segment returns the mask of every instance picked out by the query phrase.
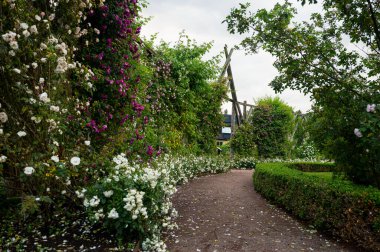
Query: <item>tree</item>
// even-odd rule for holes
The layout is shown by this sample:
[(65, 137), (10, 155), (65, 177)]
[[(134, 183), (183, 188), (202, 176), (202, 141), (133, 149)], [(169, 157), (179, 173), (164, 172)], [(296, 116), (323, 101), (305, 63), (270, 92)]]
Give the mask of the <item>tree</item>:
[(257, 150), (255, 142), (254, 127), (249, 123), (243, 123), (236, 131), (232, 138), (230, 143), (234, 153), (240, 156), (247, 157), (257, 157)]
[(257, 147), (259, 157), (264, 158), (285, 157), (287, 156), (290, 145), (289, 139), (293, 128), (294, 117), (292, 108), (277, 97), (273, 98), (268, 97), (258, 100), (257, 105), (254, 109), (249, 120), (252, 126), (253, 139)]
[[(323, 6), (324, 10), (323, 14), (313, 13), (309, 22), (297, 23), (291, 21), (296, 12), (290, 3), (276, 4), (272, 10), (260, 10), (255, 13), (249, 12), (249, 4), (241, 4), (239, 8), (233, 9), (227, 18), (228, 30), (232, 33), (250, 33), (240, 44), (249, 52), (253, 53), (262, 49), (272, 54), (276, 59), (274, 65), (280, 73), (270, 84), (276, 92), (280, 92), (288, 88), (301, 91), (306, 94), (310, 94), (314, 102), (315, 121), (324, 122), (320, 126), (319, 134), (314, 136), (318, 141), (317, 145), (336, 160), (337, 165), (342, 168), (353, 181), (366, 184), (380, 185), (380, 156), (377, 151), (380, 138), (380, 125), (373, 122), (379, 120), (376, 104), (380, 104), (380, 83), (379, 79), (380, 63), (379, 47), (376, 42), (378, 33), (377, 22), (379, 15), (379, 3), (373, 4), (369, 1), (332, 1), (325, 0)], [(349, 50), (343, 40), (346, 36), (359, 47), (365, 45), (364, 51), (354, 50)], [(374, 108), (368, 112), (367, 107), (373, 104)], [(369, 124), (363, 123), (370, 120)]]

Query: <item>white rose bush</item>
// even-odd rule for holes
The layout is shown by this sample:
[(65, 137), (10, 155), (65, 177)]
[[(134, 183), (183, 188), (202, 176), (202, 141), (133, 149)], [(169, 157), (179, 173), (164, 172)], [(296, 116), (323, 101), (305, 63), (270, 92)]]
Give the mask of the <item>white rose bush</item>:
[(193, 156), (185, 157), (174, 157), (166, 155), (155, 160), (149, 164), (141, 164), (128, 161), (124, 154), (116, 156), (113, 160), (114, 166), (107, 176), (98, 181), (95, 185), (76, 192), (79, 201), (81, 200), (93, 223), (101, 224), (109, 230), (113, 230), (121, 242), (132, 237), (144, 237), (143, 246), (144, 251), (166, 251), (165, 243), (161, 239), (161, 232), (165, 230), (169, 230), (177, 227), (174, 220), (177, 215), (176, 211), (172, 206), (171, 197), (176, 191), (176, 185), (187, 182), (190, 179), (203, 174), (213, 174), (228, 171), (231, 167), (231, 163), (222, 158), (208, 157), (197, 157)]
[[(16, 197), (22, 203), (24, 218), (28, 217), (38, 205), (42, 210), (49, 204), (24, 204), (27, 197), (47, 197), (62, 203), (67, 200), (67, 196), (62, 194), (64, 190), (68, 191), (66, 181), (79, 176), (80, 166), (73, 167), (70, 163), (70, 158), (78, 155), (86, 149), (84, 144), (80, 144), (88, 137), (89, 129), (79, 125), (85, 125), (88, 120), (87, 116), (82, 113), (88, 101), (87, 94), (88, 90), (87, 83), (92, 75), (91, 69), (83, 62), (76, 58), (80, 36), (71, 35), (68, 30), (84, 25), (86, 9), (97, 7), (95, 1), (83, 1), (79, 0), (67, 1), (16, 1), (10, 0), (1, 2), (0, 55), (0, 77), (1, 81), (0, 104), (0, 127), (2, 134), (0, 141), (0, 153), (8, 158), (0, 164), (1, 185), (5, 185), (1, 191), (10, 198)], [(53, 189), (46, 195), (46, 189), (49, 185)]]

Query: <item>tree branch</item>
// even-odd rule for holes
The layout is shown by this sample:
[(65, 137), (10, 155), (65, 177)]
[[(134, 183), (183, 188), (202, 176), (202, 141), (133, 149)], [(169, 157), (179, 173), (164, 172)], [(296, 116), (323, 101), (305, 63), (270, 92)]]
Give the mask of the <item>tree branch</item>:
[(380, 51), (380, 32), (378, 27), (378, 23), (374, 12), (372, 4), (370, 0), (367, 0), (367, 1), (369, 8), (371, 16), (371, 18), (373, 22), (374, 30), (376, 38), (379, 51)]

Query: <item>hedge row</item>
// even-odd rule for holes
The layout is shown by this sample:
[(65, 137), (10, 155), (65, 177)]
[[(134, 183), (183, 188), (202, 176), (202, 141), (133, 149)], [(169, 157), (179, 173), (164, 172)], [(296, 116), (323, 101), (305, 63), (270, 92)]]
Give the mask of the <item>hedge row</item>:
[(299, 162), (295, 163), (290, 163), (287, 165), (291, 168), (299, 170), (305, 172), (330, 172), (334, 171), (336, 167), (334, 163), (329, 163), (317, 162), (319, 163), (313, 162)]
[(376, 251), (380, 251), (380, 190), (374, 188), (355, 185), (350, 182), (339, 179), (328, 179), (317, 176), (308, 175), (300, 171), (290, 168), (288, 164), (276, 163), (257, 164), (253, 178), (255, 190), (274, 203), (281, 206), (299, 218), (308, 222), (316, 228), (321, 231), (329, 233), (346, 241), (353, 242), (359, 246), (368, 249)]

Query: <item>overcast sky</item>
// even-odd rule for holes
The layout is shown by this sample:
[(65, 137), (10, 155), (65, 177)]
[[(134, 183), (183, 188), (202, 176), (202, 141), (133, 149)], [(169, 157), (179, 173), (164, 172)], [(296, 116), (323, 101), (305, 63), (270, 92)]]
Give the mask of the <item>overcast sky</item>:
[[(178, 40), (179, 33), (184, 30), (187, 35), (199, 42), (208, 42), (213, 41), (214, 45), (209, 56), (217, 55), (222, 51), (225, 44), (230, 48), (240, 43), (243, 37), (236, 35), (232, 35), (228, 33), (226, 24), (221, 23), (229, 13), (231, 8), (239, 6), (239, 2), (248, 2), (243, 0), (230, 0), (226, 1), (220, 0), (189, 0), (185, 1), (177, 0), (151, 0), (149, 7), (142, 12), (144, 17), (152, 16), (152, 20), (142, 29), (143, 36), (149, 36), (157, 33), (159, 39), (169, 42), (174, 42)], [(242, 51), (235, 51), (232, 57), (231, 65), (237, 91), (237, 96), (239, 101), (246, 101), (252, 104), (255, 99), (265, 96), (275, 96), (274, 92), (268, 85), (273, 78), (277, 75), (277, 71), (273, 66), (274, 59), (270, 54), (263, 52), (253, 55), (247, 55)], [(299, 92), (288, 90), (279, 95), (282, 99), (296, 110), (301, 110), (303, 113), (310, 109), (311, 105), (310, 99)], [(299, 9), (299, 13), (296, 18), (297, 21), (307, 20), (312, 12), (318, 12), (321, 8), (315, 5), (302, 7), (300, 3), (295, 0), (290, 1)], [(264, 8), (271, 9), (278, 2), (282, 3), (285, 1), (277, 0), (257, 0), (251, 1), (253, 10)], [(226, 104), (222, 107), (231, 111), (231, 104)]]

